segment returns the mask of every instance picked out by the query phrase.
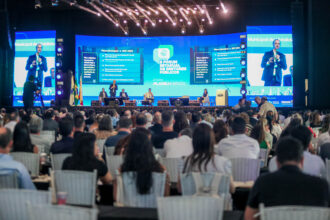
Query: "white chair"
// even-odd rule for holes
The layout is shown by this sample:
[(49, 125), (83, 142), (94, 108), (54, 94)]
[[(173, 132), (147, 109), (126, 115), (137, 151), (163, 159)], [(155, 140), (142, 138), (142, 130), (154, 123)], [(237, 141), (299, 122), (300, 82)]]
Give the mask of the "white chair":
[(63, 163), (66, 158), (72, 155), (72, 154), (65, 153), (61, 154), (53, 154), (51, 153), (50, 155), (51, 159), (51, 163), (53, 171), (54, 170), (61, 170), (62, 168)]
[(18, 173), (15, 171), (1, 171), (0, 174), (0, 189), (17, 189), (19, 188)]
[(50, 191), (23, 190), (21, 189), (2, 189), (0, 192), (0, 219), (5, 220), (25, 220), (29, 219), (28, 217), (28, 213), (26, 205), (27, 203), (32, 204), (51, 204), (51, 195)]
[(259, 214), (261, 220), (315, 220), (329, 220), (330, 218), (330, 209), (328, 208), (315, 207), (303, 206), (279, 206), (275, 207), (265, 208), (263, 204), (261, 204), (259, 208), (260, 212)]
[(114, 155), (115, 149), (115, 147), (113, 146), (109, 147), (104, 147), (106, 155), (106, 157)]
[(98, 210), (95, 208), (85, 208), (66, 206), (43, 205), (32, 205), (28, 204), (27, 206), (29, 217), (30, 220), (97, 220)]
[(194, 195), (203, 196), (212, 196), (214, 197), (219, 196), (223, 198), (225, 206), (225, 210), (232, 210), (232, 200), (230, 192), (230, 176), (217, 173), (213, 173), (209, 172), (205, 173), (191, 172), (193, 173), (184, 173), (180, 174), (180, 180), (182, 195), (185, 196), (190, 196)]
[(158, 197), (163, 197), (165, 192), (166, 177), (166, 173), (160, 173), (152, 172), (152, 182), (153, 184), (148, 194), (139, 194), (136, 185), (136, 172), (125, 172), (118, 176), (117, 177), (117, 205), (121, 205), (131, 207), (142, 207), (155, 208), (157, 204), (155, 199)]
[(157, 198), (157, 208), (158, 216), (159, 220), (199, 220), (203, 219), (212, 220), (222, 220), (223, 212), (223, 198), (206, 197), (182, 196), (184, 197), (177, 196), (172, 197)]
[(107, 155), (106, 160), (107, 166), (110, 173), (113, 178), (116, 178), (116, 171), (119, 169), (123, 162), (123, 156), (121, 155)]
[(27, 169), (32, 177), (36, 177), (39, 176), (39, 171), (40, 161), (39, 154), (22, 152), (14, 152), (9, 154), (13, 157), (14, 161), (15, 160), (22, 163)]
[(51, 175), (52, 181), (54, 185), (55, 192), (68, 192), (67, 200), (67, 204), (76, 205), (90, 206), (94, 206), (95, 202), (96, 185), (97, 175), (97, 171), (91, 172), (80, 171), (64, 170), (54, 170), (56, 171), (51, 171)]
[(231, 158), (232, 166), (232, 172), (234, 181), (239, 181), (244, 182), (251, 181), (255, 181), (258, 177), (260, 173), (260, 161), (259, 159), (241, 158), (233, 158), (232, 160)]
[(261, 167), (266, 167), (268, 162), (268, 149), (260, 149), (259, 158), (261, 161)]
[(99, 149), (99, 153), (103, 153), (104, 145), (104, 144), (106, 140), (107, 139), (98, 139), (97, 138), (96, 143)]
[(158, 153), (159, 156), (164, 158), (166, 155), (165, 154), (165, 150), (163, 149), (159, 149), (153, 148), (154, 154), (157, 155)]
[(181, 163), (182, 159), (180, 158), (161, 158), (160, 161), (161, 164), (165, 166), (167, 172), (169, 175), (171, 184), (172, 183), (176, 183), (178, 182), (179, 170), (179, 164)]

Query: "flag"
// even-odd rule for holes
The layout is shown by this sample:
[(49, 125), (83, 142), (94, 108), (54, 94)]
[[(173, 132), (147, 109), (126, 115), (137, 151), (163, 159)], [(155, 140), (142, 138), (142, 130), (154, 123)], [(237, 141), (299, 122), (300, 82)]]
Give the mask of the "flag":
[(76, 106), (77, 105), (79, 100), (78, 87), (76, 79), (74, 81), (74, 105)]
[(82, 75), (80, 75), (80, 80), (79, 95), (80, 105), (83, 106), (83, 101), (82, 86)]
[(71, 78), (71, 82), (70, 95), (69, 103), (72, 107), (74, 104), (74, 76), (73, 74)]

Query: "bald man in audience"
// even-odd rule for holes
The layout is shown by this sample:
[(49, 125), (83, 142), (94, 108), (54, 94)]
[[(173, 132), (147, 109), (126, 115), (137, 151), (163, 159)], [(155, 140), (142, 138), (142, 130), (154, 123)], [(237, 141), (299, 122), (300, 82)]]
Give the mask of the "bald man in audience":
[(19, 188), (24, 189), (29, 189), (34, 190), (36, 189), (27, 170), (24, 165), (19, 162), (15, 161), (9, 154), (11, 150), (13, 142), (11, 136), (11, 131), (7, 128), (1, 127), (0, 130), (0, 173), (3, 174), (10, 174), (16, 172), (18, 179)]

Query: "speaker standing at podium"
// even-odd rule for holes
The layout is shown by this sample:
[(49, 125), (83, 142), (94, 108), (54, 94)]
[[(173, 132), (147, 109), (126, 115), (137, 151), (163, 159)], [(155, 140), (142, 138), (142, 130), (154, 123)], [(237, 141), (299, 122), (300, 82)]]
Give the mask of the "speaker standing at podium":
[(111, 84), (109, 88), (110, 92), (110, 96), (111, 98), (115, 98), (116, 96), (116, 92), (118, 89), (118, 87), (116, 83), (116, 79), (115, 81), (114, 79), (113, 84)]

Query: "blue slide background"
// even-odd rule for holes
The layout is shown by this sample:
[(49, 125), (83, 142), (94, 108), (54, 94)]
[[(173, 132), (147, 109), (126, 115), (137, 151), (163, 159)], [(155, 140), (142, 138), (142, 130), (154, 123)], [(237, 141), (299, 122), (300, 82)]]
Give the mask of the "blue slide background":
[[(55, 47), (56, 31), (32, 31), (30, 32), (16, 32), (15, 51), (14, 67), (13, 94), (13, 106), (23, 106), (22, 96), (23, 94), (23, 89), (27, 74), (25, 68), (28, 57), (36, 53), (36, 46), (39, 42), (43, 45), (41, 55), (47, 59), (47, 64), (48, 68), (47, 72), (42, 73), (44, 78), (51, 75), (51, 68), (55, 68)], [(55, 85), (52, 85), (52, 87), (42, 88), (42, 93), (44, 100), (44, 105), (49, 107), (51, 100), (55, 100)], [(39, 99), (36, 99), (34, 106), (40, 106), (41, 104)]]

